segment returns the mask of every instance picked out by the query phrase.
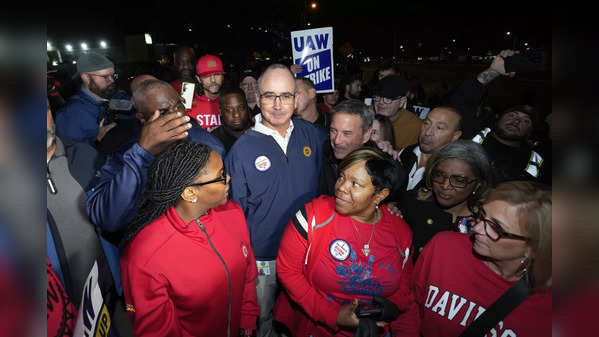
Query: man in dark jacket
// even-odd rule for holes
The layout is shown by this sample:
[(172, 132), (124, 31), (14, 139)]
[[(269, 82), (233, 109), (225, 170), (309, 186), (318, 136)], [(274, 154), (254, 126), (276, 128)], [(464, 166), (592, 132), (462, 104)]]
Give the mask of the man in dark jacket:
[(323, 163), (321, 171), (319, 187), (319, 195), (328, 195), (333, 196), (335, 192), (335, 184), (338, 174), (338, 166), (341, 160), (348, 154), (354, 150), (365, 145), (377, 148), (375, 144), (369, 141), (372, 130), (372, 126), (374, 118), (374, 112), (367, 107), (364, 103), (356, 99), (350, 99), (342, 102), (335, 106), (331, 111), (331, 122), (329, 136), (329, 140), (323, 144)]
[(232, 88), (222, 92), (219, 97), (219, 112), (221, 116), (222, 125), (211, 132), (223, 143), (223, 144), (228, 152), (236, 141), (245, 131), (249, 129), (252, 123), (251, 123), (248, 106), (244, 92), (238, 88)]
[(100, 54), (93, 52), (82, 54), (77, 61), (77, 71), (82, 83), (80, 90), (69, 98), (66, 105), (59, 110), (56, 115), (56, 126), (59, 133), (65, 137), (75, 141), (86, 142), (93, 146), (96, 140), (101, 140), (106, 133), (117, 124), (113, 123), (104, 123), (108, 109), (109, 101), (117, 91), (116, 81), (117, 77), (112, 61)]
[[(84, 212), (85, 190), (96, 178), (96, 169), (99, 155), (88, 143), (77, 143), (70, 140), (62, 141), (56, 134), (51, 112), (48, 103), (47, 112), (47, 165), (46, 175), (47, 197), (46, 249), (48, 265), (48, 280), (48, 316), (48, 336), (91, 335), (102, 329), (106, 335), (133, 336), (131, 325), (124, 311), (122, 301), (115, 286), (115, 282), (100, 241), (94, 227)], [(69, 303), (73, 304), (75, 308), (84, 308), (78, 318), (75, 310)], [(105, 325), (106, 320), (112, 323)]]
[(487, 152), (498, 183), (510, 180), (533, 180), (542, 182), (546, 184), (551, 184), (551, 165), (546, 154), (541, 154), (539, 149), (535, 149), (528, 143), (528, 139), (533, 130), (537, 117), (536, 111), (530, 106), (524, 105), (509, 108), (501, 113), (494, 127), (483, 129), (471, 139), (482, 145)]

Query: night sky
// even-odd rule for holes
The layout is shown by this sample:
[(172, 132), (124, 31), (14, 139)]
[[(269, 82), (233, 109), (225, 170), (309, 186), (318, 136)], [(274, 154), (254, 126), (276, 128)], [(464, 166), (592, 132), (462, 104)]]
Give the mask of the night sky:
[[(115, 2), (103, 1), (103, 10), (54, 9), (50, 12), (47, 31), (48, 39), (59, 44), (67, 41), (77, 44), (81, 41), (108, 40), (114, 45), (123, 45), (125, 35), (150, 33), (155, 43), (195, 44), (201, 52), (249, 53), (254, 50), (277, 50), (281, 53), (290, 53), (289, 32), (295, 30), (328, 26), (333, 26), (336, 47), (348, 41), (356, 50), (372, 56), (401, 56), (400, 45), (405, 47), (406, 57), (438, 55), (446, 46), (456, 53), (465, 53), (468, 47), (472, 56), (512, 47), (515, 38), (519, 48), (523, 49), (523, 43), (527, 42), (534, 48), (551, 49), (551, 21), (549, 8), (506, 1), (497, 4), (498, 8), (481, 8), (447, 2), (437, 5), (428, 1), (356, 1), (326, 0), (316, 1), (317, 9), (309, 9), (310, 1), (262, 0), (241, 2), (221, 1), (196, 1), (191, 3), (159, 1), (145, 1), (138, 7), (123, 7)], [(498, 17), (497, 13), (513, 15)], [(303, 22), (311, 22), (311, 27), (305, 26)], [(512, 36), (506, 36), (506, 31), (512, 31)]]

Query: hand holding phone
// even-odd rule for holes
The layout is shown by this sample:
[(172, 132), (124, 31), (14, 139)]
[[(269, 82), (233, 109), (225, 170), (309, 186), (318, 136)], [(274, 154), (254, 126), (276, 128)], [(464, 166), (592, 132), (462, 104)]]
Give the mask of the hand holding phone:
[(183, 82), (181, 88), (181, 96), (183, 97), (184, 101), (184, 105), (187, 110), (191, 109), (192, 107), (193, 95), (194, 97), (195, 84), (193, 83), (187, 82)]

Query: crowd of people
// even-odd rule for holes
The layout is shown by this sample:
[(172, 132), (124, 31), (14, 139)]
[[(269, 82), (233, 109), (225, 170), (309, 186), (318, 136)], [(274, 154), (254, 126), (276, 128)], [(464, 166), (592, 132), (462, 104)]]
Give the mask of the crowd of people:
[(90, 51), (77, 59), (78, 91), (53, 109), (47, 100), (47, 196), (48, 336), (112, 335), (121, 336), (540, 336), (551, 335), (551, 158), (530, 136), (542, 121), (535, 107), (516, 104), (501, 112), (490, 125), (479, 113), (490, 82), (499, 77), (518, 76), (505, 70), (505, 59), (515, 54), (511, 49), (499, 52), (488, 68), (458, 86), (424, 113), (413, 111), (416, 94), (422, 89), (418, 81), (402, 74), (396, 65), (384, 64), (377, 71), (376, 84), (368, 87), (360, 73), (343, 74), (332, 92), (318, 93), (312, 80), (299, 76), (302, 66), (274, 63), (260, 69), (247, 69), (233, 82), (217, 55), (196, 56), (193, 48), (182, 46), (175, 50), (172, 64), (179, 78), (169, 83), (156, 74), (137, 74), (126, 88), (117, 88), (115, 64), (106, 56)]

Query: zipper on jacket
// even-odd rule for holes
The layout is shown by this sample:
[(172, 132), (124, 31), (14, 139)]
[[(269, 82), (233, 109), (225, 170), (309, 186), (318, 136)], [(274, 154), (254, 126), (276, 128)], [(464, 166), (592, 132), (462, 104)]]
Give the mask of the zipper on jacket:
[(226, 264), (223, 258), (218, 252), (211, 241), (204, 225), (196, 218), (196, 222), (204, 233), (211, 247), (223, 264), (226, 273), (228, 286), (228, 300), (227, 323), (227, 337), (231, 336), (230, 332), (231, 316), (231, 296), (232, 298), (231, 289), (231, 281), (229, 272)]
[(56, 195), (57, 194), (57, 190), (56, 185), (53, 180), (51, 176), (51, 174), (48, 167), (47, 168), (46, 178), (47, 180), (47, 185), (49, 190), (52, 195)]

